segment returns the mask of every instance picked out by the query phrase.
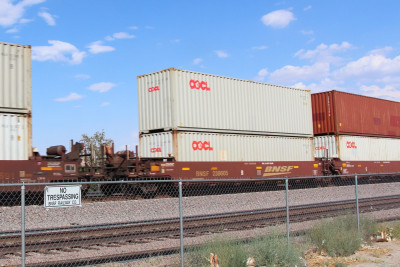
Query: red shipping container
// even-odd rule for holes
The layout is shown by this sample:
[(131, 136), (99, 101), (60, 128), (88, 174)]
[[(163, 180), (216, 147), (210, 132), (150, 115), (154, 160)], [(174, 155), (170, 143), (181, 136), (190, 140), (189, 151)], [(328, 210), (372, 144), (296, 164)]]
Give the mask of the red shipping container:
[(344, 134), (349, 135), (374, 136), (383, 137), (400, 138), (400, 102), (386, 100), (348, 93), (333, 90), (333, 91), (311, 94), (312, 103), (313, 125), (314, 135), (336, 134), (340, 135)]

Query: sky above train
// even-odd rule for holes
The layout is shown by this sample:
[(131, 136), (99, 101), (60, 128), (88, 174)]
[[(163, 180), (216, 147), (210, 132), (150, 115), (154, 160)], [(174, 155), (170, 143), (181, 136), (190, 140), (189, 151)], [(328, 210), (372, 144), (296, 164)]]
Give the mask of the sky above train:
[(83, 134), (91, 135), (97, 131), (104, 131), (107, 137), (114, 140), (117, 150), (123, 150), (127, 144), (132, 150), (138, 143), (137, 76), (172, 67), (182, 69), (311, 90), (313, 92), (336, 90), (400, 101), (400, 1), (354, 0), (323, 1), (289, 0), (274, 1), (260, 0), (223, 0), (181, 1), (145, 0), (0, 0), (0, 41), (32, 46), (32, 68), (33, 144), (42, 154), (48, 146), (63, 144), (69, 148), (69, 140), (79, 141)]

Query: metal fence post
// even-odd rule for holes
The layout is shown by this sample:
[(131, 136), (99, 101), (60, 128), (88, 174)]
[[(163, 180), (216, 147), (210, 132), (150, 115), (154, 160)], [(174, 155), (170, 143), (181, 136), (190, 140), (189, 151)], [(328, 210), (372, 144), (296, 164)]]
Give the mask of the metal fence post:
[(285, 179), (285, 183), (286, 199), (286, 222), (287, 238), (287, 244), (289, 247), (290, 241), (289, 237), (290, 239), (289, 232), (290, 234), (289, 223), (289, 203), (288, 186), (288, 179)]
[(181, 263), (181, 267), (184, 267), (184, 252), (183, 235), (183, 213), (182, 196), (182, 183), (183, 182), (179, 181), (179, 202), (180, 220), (180, 245)]
[(359, 206), (358, 189), (358, 179), (356, 174), (355, 179), (355, 189), (356, 201), (356, 205), (357, 221), (357, 229), (359, 233), (360, 231), (360, 221), (359, 210)]
[(21, 266), (24, 267), (25, 267), (25, 184), (23, 183), (21, 187)]

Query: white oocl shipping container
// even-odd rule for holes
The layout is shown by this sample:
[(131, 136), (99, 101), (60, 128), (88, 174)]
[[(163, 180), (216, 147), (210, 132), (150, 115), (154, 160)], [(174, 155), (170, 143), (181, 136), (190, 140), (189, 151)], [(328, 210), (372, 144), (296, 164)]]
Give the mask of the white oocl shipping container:
[(25, 113), (30, 113), (32, 109), (31, 98), (31, 46), (27, 45), (20, 45), (0, 42), (0, 112)]
[(139, 141), (140, 145), (140, 153), (141, 157), (164, 157), (173, 156), (178, 161), (310, 161), (314, 160), (313, 151), (313, 139), (306, 137), (292, 137), (274, 136), (252, 135), (217, 133), (187, 132), (168, 131), (158, 133), (142, 134)]
[(32, 154), (32, 134), (31, 117), (27, 115), (19, 114), (10, 114), (0, 113), (0, 160), (27, 160)]
[(359, 136), (353, 136), (343, 135), (335, 136), (319, 136), (314, 138), (315, 150), (315, 157), (319, 158), (323, 157), (336, 158), (346, 161), (398, 161), (400, 158), (400, 139)]
[(177, 130), (259, 134), (264, 135), (295, 136), (312, 137), (313, 133), (312, 125), (311, 96), (310, 91), (255, 82), (176, 69), (174, 68), (139, 76), (138, 77), (139, 131), (145, 133), (160, 131)]

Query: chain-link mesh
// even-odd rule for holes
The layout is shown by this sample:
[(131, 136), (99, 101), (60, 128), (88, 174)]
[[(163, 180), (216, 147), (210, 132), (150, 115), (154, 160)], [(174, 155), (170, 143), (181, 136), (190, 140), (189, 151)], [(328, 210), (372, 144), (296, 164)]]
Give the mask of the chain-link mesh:
[[(397, 218), (399, 214), (397, 200), (400, 184), (397, 179), (398, 175), (382, 175), (369, 176), (344, 176), (312, 178), (253, 180), (236, 179), (224, 180), (193, 180), (169, 181), (165, 180), (153, 181), (115, 181), (51, 184), (2, 184), (0, 198), (0, 266), (19, 265), (24, 261), (28, 265), (55, 266), (82, 266), (112, 262), (117, 263), (123, 261), (120, 266), (145, 266), (158, 265), (181, 266), (183, 258), (186, 266), (204, 266), (194, 264), (199, 261), (210, 261), (209, 256), (199, 259), (195, 251), (205, 246), (208, 248), (206, 254), (215, 253), (213, 242), (224, 240), (234, 240), (244, 244), (268, 234), (279, 233), (286, 237), (286, 231), (290, 230), (289, 240), (309, 229), (323, 219), (345, 214), (356, 214), (358, 209), (361, 215), (381, 220)], [(46, 208), (44, 204), (47, 196), (44, 188), (52, 186), (58, 189), (68, 186), (76, 186), (80, 188), (81, 199), (80, 206)], [(23, 187), (25, 192), (22, 198), (21, 191)], [(182, 244), (184, 253), (180, 255)], [(24, 247), (21, 241), (25, 237)]]

